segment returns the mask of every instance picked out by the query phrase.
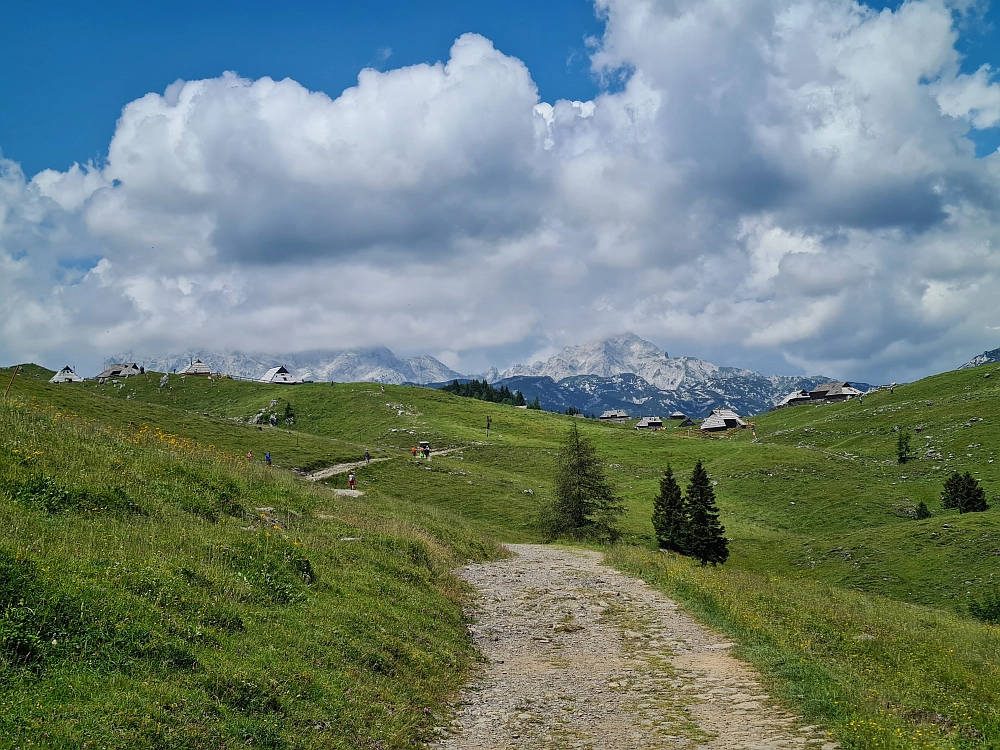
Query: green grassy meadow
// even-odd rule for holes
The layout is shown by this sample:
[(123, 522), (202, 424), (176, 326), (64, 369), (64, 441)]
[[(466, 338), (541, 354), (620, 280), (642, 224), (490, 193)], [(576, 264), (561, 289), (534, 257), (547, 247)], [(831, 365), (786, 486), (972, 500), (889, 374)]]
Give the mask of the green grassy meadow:
[[(190, 747), (403, 747), (426, 738), (474, 659), (461, 613), (462, 589), (447, 571), (464, 561), (502, 554), (496, 542), (539, 542), (533, 519), (550, 492), (559, 444), (573, 417), (483, 403), (424, 388), (365, 384), (274, 386), (221, 379), (140, 376), (117, 383), (49, 385), (49, 371), (30, 367), (17, 376), (0, 418), (0, 562), (19, 583), (0, 589), (4, 648), (0, 679), (0, 747), (38, 746)], [(629, 426), (575, 420), (594, 443), (626, 504), (625, 543), (610, 550), (609, 563), (648, 580), (739, 641), (742, 655), (760, 668), (776, 693), (849, 748), (1000, 748), (1000, 680), (997, 629), (968, 616), (968, 603), (1000, 588), (1000, 473), (993, 462), (1000, 443), (1000, 373), (994, 365), (940, 375), (842, 404), (799, 406), (755, 417), (757, 443), (748, 430), (707, 437), (685, 429), (641, 434)], [(684, 484), (697, 459), (703, 460), (714, 482), (732, 554), (725, 567), (701, 569), (684, 559), (656, 552), (650, 518), (661, 472), (670, 463)], [(973, 472), (996, 508), (966, 515), (940, 508), (945, 476), (956, 470)], [(357, 470), (362, 499), (337, 497), (346, 474), (313, 485), (294, 474), (361, 458), (365, 448), (380, 460)], [(900, 465), (895, 458), (898, 429), (911, 432), (914, 459)], [(425, 462), (409, 453), (419, 439), (450, 452)], [(933, 516), (915, 521), (912, 509), (923, 500)], [(271, 471), (260, 464), (265, 450), (275, 458)]]

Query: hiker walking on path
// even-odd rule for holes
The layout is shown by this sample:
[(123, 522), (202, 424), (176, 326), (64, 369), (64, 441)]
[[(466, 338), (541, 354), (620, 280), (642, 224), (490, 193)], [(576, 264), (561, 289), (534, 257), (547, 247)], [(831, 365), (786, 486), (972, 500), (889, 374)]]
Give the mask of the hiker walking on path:
[(266, 466), (270, 467), (271, 465), (271, 455), (268, 450), (265, 454), (265, 462)]
[(252, 461), (253, 459), (253, 454), (251, 449), (249, 452), (248, 450), (247, 459), (248, 461)]
[(415, 446), (411, 448), (411, 454), (413, 458), (416, 458), (417, 454), (417, 447)]
[(349, 473), (348, 481), (349, 489), (354, 490), (356, 489), (356, 481), (354, 472)]
[(370, 463), (371, 456), (369, 451), (370, 450), (366, 449), (364, 455), (365, 463), (368, 464)]

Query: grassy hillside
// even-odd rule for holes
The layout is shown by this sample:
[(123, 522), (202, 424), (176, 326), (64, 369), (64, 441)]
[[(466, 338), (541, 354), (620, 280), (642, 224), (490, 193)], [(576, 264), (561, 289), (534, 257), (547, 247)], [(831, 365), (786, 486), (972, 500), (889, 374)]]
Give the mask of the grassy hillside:
[[(370, 491), (363, 512), (322, 486), (308, 485), (288, 473), (248, 463), (242, 454), (203, 445), (146, 425), (107, 424), (20, 397), (0, 404), (0, 721), (0, 747), (265, 748), (399, 748), (431, 735), (444, 699), (456, 690), (474, 657), (460, 607), (462, 593), (449, 569), (465, 560), (499, 554), (498, 548), (446, 514)], [(95, 403), (82, 391), (61, 393), (90, 409)]]
[[(636, 432), (629, 426), (577, 420), (580, 430), (595, 443), (629, 510), (623, 522), (630, 547), (617, 549), (611, 561), (671, 592), (744, 643), (743, 653), (775, 681), (771, 687), (830, 728), (846, 747), (992, 747), (1000, 743), (996, 630), (968, 617), (968, 603), (997, 589), (996, 562), (1000, 552), (1000, 508), (965, 516), (939, 507), (943, 480), (953, 470), (974, 472), (991, 497), (1000, 492), (992, 461), (1000, 436), (1000, 373), (989, 367), (944, 374), (845, 404), (796, 407), (756, 417), (757, 443), (748, 430), (710, 438), (693, 431)], [(495, 554), (484, 540), (538, 541), (533, 522), (538, 506), (549, 496), (559, 443), (573, 418), (462, 399), (431, 389), (363, 384), (280, 386), (171, 376), (163, 389), (156, 373), (115, 384), (49, 386), (42, 370), (27, 370), (11, 391), (26, 404), (56, 407), (138, 439), (174, 440), (225, 458), (243, 497), (275, 491), (253, 478), (277, 482), (295, 503), (262, 498), (248, 504), (297, 508), (312, 534), (320, 534), (319, 514), (358, 526), (405, 517), (408, 533), (437, 550), (435, 607), (455, 607), (443, 568), (470, 555)], [(697, 459), (703, 459), (715, 484), (733, 555), (723, 570), (698, 570), (684, 560), (654, 553), (650, 514), (660, 475), (669, 462), (684, 480)], [(136, 475), (98, 522), (91, 511), (31, 511), (52, 524), (72, 517), (125, 530), (179, 517), (210, 534), (233, 533), (227, 513), (191, 509), (213, 496), (202, 479), (173, 478), (174, 469)], [(279, 466), (313, 469), (359, 458), (367, 447), (378, 461), (358, 471), (363, 501), (333, 501), (330, 488), (347, 486), (342, 474), (317, 488), (276, 470), (269, 474), (243, 458), (251, 448), (257, 460), (269, 449)], [(68, 454), (49, 473), (82, 490), (93, 491)], [(916, 459), (897, 464), (895, 448), (899, 428), (912, 431)], [(408, 448), (423, 439), (449, 452), (426, 461), (412, 459)], [(294, 415), (294, 423), (274, 428), (265, 423), (269, 413)], [(132, 510), (129, 503), (147, 492), (153, 500), (149, 510)], [(37, 533), (15, 525), (14, 549)], [(915, 521), (911, 512), (923, 500), (933, 517)], [(323, 550), (341, 538), (310, 542)], [(175, 485), (188, 500), (170, 500)], [(487, 414), (494, 420), (488, 439), (484, 432)], [(21, 518), (24, 502), (9, 500)], [(248, 424), (263, 412), (265, 425)], [(135, 458), (118, 459), (130, 470)]]
[[(958, 608), (993, 587), (993, 564), (1000, 551), (998, 513), (960, 515), (939, 508), (944, 477), (953, 470), (974, 471), (991, 497), (1000, 491), (992, 458), (1000, 437), (1000, 375), (989, 379), (990, 367), (945, 374), (869, 396), (863, 403), (799, 406), (756, 417), (758, 442), (746, 431), (709, 439), (691, 431), (637, 432), (628, 426), (576, 420), (607, 462), (607, 471), (630, 508), (623, 525), (631, 542), (652, 544), (651, 509), (661, 472), (669, 462), (684, 477), (701, 457), (714, 480), (732, 545), (731, 566), (813, 579), (915, 603)], [(360, 485), (458, 513), (472, 526), (508, 541), (538, 540), (532, 524), (539, 505), (548, 495), (560, 439), (572, 418), (462, 399), (432, 389), (368, 384), (308, 384), (294, 387), (172, 376), (164, 389), (155, 373), (113, 385), (51, 386), (30, 373), (17, 381), (16, 392), (114, 425), (153, 423), (165, 431), (242, 454), (252, 449), (258, 460), (270, 449), (276, 465), (315, 469), (360, 457), (367, 447), (375, 458), (390, 458), (359, 470)], [(896, 429), (911, 429), (917, 458), (903, 466), (895, 462)], [(422, 439), (452, 451), (429, 462), (410, 459), (409, 447)], [(258, 414), (283, 413), (290, 403), (295, 424), (276, 428), (246, 424)], [(931, 508), (934, 517), (919, 522), (910, 516), (920, 500)], [(489, 439), (484, 435), (487, 414), (494, 420)], [(346, 476), (330, 478), (332, 486), (346, 486)]]

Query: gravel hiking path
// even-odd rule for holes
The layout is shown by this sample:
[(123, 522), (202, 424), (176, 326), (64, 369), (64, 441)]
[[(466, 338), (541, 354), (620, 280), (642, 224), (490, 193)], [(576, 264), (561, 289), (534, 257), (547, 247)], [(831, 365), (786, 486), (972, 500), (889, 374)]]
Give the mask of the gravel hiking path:
[[(362, 468), (371, 463), (391, 460), (395, 458), (410, 457), (411, 455), (408, 451), (397, 456), (379, 457), (372, 457), (369, 462), (363, 460), (338, 464), (315, 472), (306, 476), (306, 478), (312, 481), (319, 481), (337, 474), (342, 474), (357, 469)], [(445, 455), (455, 451), (461, 451), (470, 446), (457, 446), (455, 447), (433, 451), (431, 453), (431, 458), (438, 456)], [(418, 459), (421, 460), (431, 460), (429, 459)]]
[(306, 478), (312, 481), (319, 481), (334, 475), (339, 474), (346, 473), (356, 469), (361, 468), (369, 464), (384, 461), (391, 460), (392, 457), (380, 457), (378, 458), (371, 458), (369, 463), (362, 459), (361, 461), (338, 464), (318, 471), (312, 474), (309, 474)]
[(464, 567), (459, 574), (482, 594), (470, 611), (476, 622), (469, 630), (486, 663), (461, 693), (452, 726), (437, 728), (441, 736), (431, 747), (443, 749), (585, 748), (589, 750), (623, 750), (635, 748), (708, 748), (720, 750), (759, 750), (781, 748), (832, 750), (838, 747), (824, 732), (782, 709), (762, 689), (758, 674), (728, 653), (732, 644), (694, 620), (667, 597), (638, 581), (601, 564), (601, 554), (539, 545), (509, 545), (513, 558)]

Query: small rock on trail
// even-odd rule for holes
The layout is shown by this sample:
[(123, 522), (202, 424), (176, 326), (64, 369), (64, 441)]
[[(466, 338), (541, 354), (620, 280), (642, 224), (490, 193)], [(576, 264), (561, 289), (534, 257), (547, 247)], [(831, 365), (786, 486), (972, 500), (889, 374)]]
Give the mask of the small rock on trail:
[(470, 632), (487, 663), (462, 692), (452, 726), (437, 728), (442, 735), (432, 748), (463, 750), (512, 750), (516, 748), (582, 748), (593, 750), (702, 747), (717, 750), (758, 750), (784, 748), (836, 749), (826, 735), (773, 704), (751, 668), (727, 653), (732, 645), (694, 620), (671, 600), (637, 580), (602, 565), (600, 554), (538, 545), (509, 545), (513, 558), (465, 567), (459, 574), (480, 591)]

